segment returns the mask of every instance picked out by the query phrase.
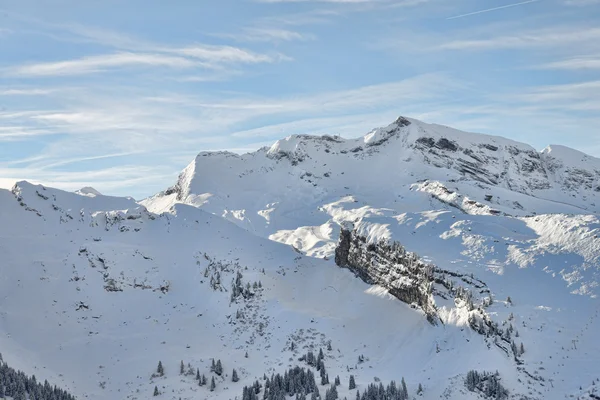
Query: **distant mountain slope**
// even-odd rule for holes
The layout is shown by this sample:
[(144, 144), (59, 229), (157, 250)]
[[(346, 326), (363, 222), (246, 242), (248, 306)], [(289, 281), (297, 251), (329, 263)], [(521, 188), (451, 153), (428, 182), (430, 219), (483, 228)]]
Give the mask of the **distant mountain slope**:
[[(253, 233), (291, 246), (308, 255), (332, 260), (344, 226), (351, 225), (355, 233), (354, 243), (363, 239), (370, 247), (358, 251), (357, 260), (371, 260), (355, 262), (353, 270), (368, 269), (368, 263), (378, 260), (368, 280), (394, 280), (384, 256), (372, 250), (381, 244), (398, 241), (409, 251), (458, 276), (471, 275), (486, 283), (495, 302), (487, 312), (493, 320), (506, 327), (512, 314), (519, 315), (520, 336), (532, 343), (545, 343), (527, 354), (524, 369), (530, 374), (532, 366), (539, 373), (542, 390), (530, 388), (532, 397), (560, 398), (553, 386), (563, 394), (576, 394), (579, 388), (568, 383), (570, 370), (586, 370), (582, 394), (600, 372), (589, 363), (600, 361), (598, 347), (591, 344), (590, 326), (596, 326), (599, 307), (597, 297), (600, 284), (600, 222), (598, 217), (600, 189), (600, 160), (571, 149), (553, 145), (540, 152), (525, 144), (499, 137), (470, 133), (402, 117), (387, 127), (376, 129), (361, 138), (348, 140), (333, 136), (294, 135), (253, 153), (238, 155), (225, 152), (200, 154), (182, 173), (174, 187), (141, 202), (152, 211), (161, 212), (178, 203), (189, 204), (225, 218)], [(449, 323), (465, 320), (459, 304), (436, 297), (434, 301), (443, 320)], [(585, 340), (587, 348), (574, 347)]]
[[(432, 326), (421, 312), (393, 298), (383, 288), (365, 284), (331, 262), (301, 256), (291, 248), (256, 236), (220, 218), (180, 203), (162, 215), (154, 214), (127, 199), (88, 197), (20, 181), (11, 192), (0, 189), (0, 250), (3, 256), (0, 268), (0, 344), (5, 360), (39, 379), (51, 379), (80, 398), (99, 399), (115, 398), (150, 399), (156, 385), (163, 398), (176, 399), (214, 398), (227, 399), (242, 395), (242, 387), (263, 376), (298, 364), (297, 359), (309, 349), (325, 351), (325, 362), (332, 381), (339, 374), (345, 386), (352, 373), (361, 391), (376, 377), (387, 382), (405, 377), (412, 397), (421, 383), (431, 397), (450, 391), (454, 398), (475, 398), (465, 392), (463, 383), (451, 383), (470, 369), (502, 371), (502, 381), (516, 393), (525, 393), (526, 385), (517, 383), (521, 374), (514, 363), (499, 350), (488, 350), (486, 339), (458, 321), (446, 326)], [(179, 375), (180, 360), (202, 374), (216, 377), (216, 391), (198, 385), (193, 376)], [(211, 358), (221, 359), (225, 371), (222, 378), (210, 373)], [(242, 274), (243, 294), (232, 297), (234, 280), (238, 272)], [(129, 209), (105, 211), (108, 204), (133, 206)], [(165, 376), (154, 376), (159, 359), (164, 364)], [(351, 398), (356, 393), (340, 386), (340, 395)], [(238, 383), (230, 382), (233, 367), (241, 377)], [(328, 386), (318, 385), (322, 396)]]
[[(466, 133), (401, 117), (391, 125), (350, 141), (333, 137), (292, 136), (251, 154), (200, 153), (171, 188), (137, 204), (133, 199), (104, 196), (88, 187), (74, 194), (21, 181), (10, 191), (0, 190), (0, 350), (10, 365), (54, 382), (82, 399), (149, 398), (186, 399), (230, 399), (243, 394), (242, 388), (259, 380), (259, 398), (264, 398), (267, 377), (297, 365), (308, 367), (301, 358), (307, 351), (322, 348), (330, 382), (340, 375), (339, 398), (356, 398), (356, 391), (345, 386), (352, 374), (361, 393), (372, 383), (407, 380), (409, 399), (480, 399), (500, 381), (511, 399), (558, 399), (596, 395), (600, 374), (600, 344), (594, 335), (600, 328), (598, 293), (600, 282), (600, 222), (597, 205), (598, 159), (555, 145), (539, 153), (527, 145), (496, 137)], [(216, 381), (216, 390), (197, 384), (194, 370)], [(221, 360), (224, 372), (221, 376), (211, 371), (212, 359)], [(317, 385), (322, 397), (331, 385)], [(156, 374), (159, 359), (166, 375)], [(240, 382), (230, 379), (235, 367)]]

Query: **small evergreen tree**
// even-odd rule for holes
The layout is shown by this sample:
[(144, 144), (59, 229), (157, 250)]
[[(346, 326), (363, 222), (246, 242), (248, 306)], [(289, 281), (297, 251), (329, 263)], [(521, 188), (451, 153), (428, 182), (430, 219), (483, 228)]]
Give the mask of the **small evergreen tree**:
[(159, 376), (163, 376), (164, 374), (164, 369), (161, 361), (159, 361), (157, 368), (157, 372)]
[(211, 392), (215, 390), (216, 386), (216, 385), (215, 381), (214, 376), (211, 378), (210, 389)]
[(335, 381), (334, 379), (334, 384), (335, 386), (339, 386), (341, 383), (339, 376), (336, 376)]
[(234, 368), (232, 372), (232, 382), (238, 382), (239, 380), (237, 372), (235, 368)]
[(157, 386), (155, 386), (153, 396), (158, 396), (160, 394)]
[(402, 394), (404, 399), (408, 399), (408, 392), (406, 383), (404, 378), (403, 376), (401, 382), (402, 390)]
[(202, 380), (201, 379), (200, 373), (199, 372), (199, 368), (197, 368), (196, 374), (196, 378), (194, 378), (198, 381)]
[(215, 372), (216, 366), (214, 358), (213, 357), (210, 369), (210, 372)]
[(354, 375), (350, 375), (349, 380), (349, 390), (352, 390), (356, 388), (355, 380)]
[(185, 371), (184, 369), (185, 367), (184, 368), (184, 364), (183, 360), (181, 360), (180, 367), (180, 375), (183, 375)]
[(223, 368), (221, 362), (221, 360), (219, 359), (216, 364), (215, 371), (216, 374), (220, 376), (221, 376), (223, 372)]

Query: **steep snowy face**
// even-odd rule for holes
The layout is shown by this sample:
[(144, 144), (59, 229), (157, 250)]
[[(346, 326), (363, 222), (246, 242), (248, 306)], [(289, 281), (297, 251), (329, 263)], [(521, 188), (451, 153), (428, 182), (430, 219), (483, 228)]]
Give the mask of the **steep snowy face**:
[(294, 135), (276, 142), (269, 148), (241, 156), (227, 152), (201, 153), (181, 174), (176, 184), (170, 189), (142, 202), (152, 210), (162, 211), (179, 202), (205, 207), (210, 212), (226, 216), (233, 221), (262, 233), (274, 233), (264, 226), (273, 222), (272, 216), (285, 205), (289, 209), (358, 193), (388, 200), (402, 196), (413, 190), (453, 207), (457, 207), (468, 213), (485, 214), (532, 215), (538, 213), (597, 213), (600, 209), (600, 160), (566, 148), (554, 146), (540, 152), (528, 145), (500, 137), (465, 132), (400, 116), (389, 126), (373, 130), (363, 137), (349, 140), (334, 136)]
[(558, 145), (550, 145), (541, 152), (541, 157), (548, 174), (552, 180), (562, 187), (570, 191), (574, 195), (587, 196), (594, 195), (600, 192), (600, 159), (595, 158), (573, 149)]

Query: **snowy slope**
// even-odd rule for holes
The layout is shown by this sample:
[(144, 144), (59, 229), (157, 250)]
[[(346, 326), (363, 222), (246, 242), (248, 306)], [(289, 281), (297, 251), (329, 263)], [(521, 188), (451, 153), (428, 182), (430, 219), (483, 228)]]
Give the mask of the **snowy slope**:
[[(600, 160), (554, 145), (539, 153), (529, 146), (498, 137), (467, 133), (402, 117), (389, 126), (352, 140), (331, 136), (292, 136), (251, 154), (200, 153), (171, 188), (137, 204), (133, 199), (104, 196), (90, 187), (71, 193), (20, 181), (11, 191), (0, 190), (0, 350), (10, 365), (62, 386), (83, 399), (150, 399), (156, 385), (164, 399), (241, 399), (243, 386), (297, 364), (305, 350), (323, 348), (330, 378), (341, 375), (340, 397), (355, 398), (356, 393), (347, 389), (348, 376), (354, 374), (360, 391), (377, 378), (385, 383), (405, 377), (411, 398), (477, 399), (482, 397), (465, 389), (464, 380), (468, 370), (497, 372), (514, 399), (558, 399), (594, 394), (600, 374), (600, 346), (594, 334), (600, 329), (598, 294), (600, 255), (598, 205)], [(431, 263), (456, 285), (467, 285), (475, 309), (437, 287), (428, 299), (441, 323), (431, 324), (418, 304), (406, 305), (381, 285), (367, 283), (333, 261), (342, 227), (353, 230), (356, 261), (372, 260), (375, 274), (405, 284), (402, 268), (377, 255), (383, 243), (398, 241), (425, 263)], [(216, 391), (198, 385), (192, 376), (179, 375), (180, 360), (210, 377), (211, 358), (222, 360), (226, 376), (218, 377)], [(514, 358), (499, 336), (478, 333), (469, 322), (482, 316), (499, 329), (508, 330), (518, 346), (522, 342), (526, 352)], [(250, 287), (248, 296), (231, 299), (232, 284), (239, 270)], [(166, 377), (153, 377), (159, 359), (165, 365)], [(230, 382), (233, 367), (239, 372), (241, 382)], [(416, 394), (420, 382), (425, 393)]]
[[(222, 219), (186, 205), (176, 205), (167, 214), (155, 215), (123, 198), (123, 204), (107, 197), (106, 202), (134, 206), (124, 210), (100, 211), (99, 196), (93, 198), (20, 182), (10, 191), (0, 191), (0, 244), (3, 257), (1, 286), (0, 343), (5, 361), (42, 379), (50, 379), (81, 398), (100, 399), (118, 398), (149, 399), (156, 384), (166, 398), (233, 398), (241, 395), (241, 387), (266, 373), (283, 372), (310, 346), (325, 348), (330, 340), (334, 349), (326, 352), (326, 363), (332, 377), (339, 374), (344, 382), (353, 372), (361, 389), (376, 377), (388, 381), (405, 377), (413, 395), (420, 382), (432, 397), (449, 390), (449, 382), (470, 369), (504, 370), (503, 380), (524, 393), (526, 386), (518, 383), (519, 375), (511, 360), (487, 346), (484, 338), (462, 325), (431, 326), (421, 313), (387, 295), (381, 288), (364, 284), (350, 273), (335, 266), (333, 262), (301, 256), (290, 247), (257, 237)], [(215, 393), (177, 373), (180, 359), (209, 376), (211, 358), (220, 358), (229, 377), (234, 366), (243, 378), (234, 385), (228, 377), (218, 379)], [(239, 299), (230, 304), (230, 283), (239, 269), (245, 282), (261, 281), (262, 286), (250, 300)], [(167, 377), (151, 378), (159, 359), (164, 363)], [(210, 287), (217, 270), (222, 286)], [(465, 398), (460, 385), (453, 390), (458, 398)], [(363, 353), (367, 361), (358, 365), (357, 358)], [(235, 319), (238, 309), (244, 313), (243, 319)], [(289, 348), (292, 340), (297, 346), (294, 352)], [(355, 395), (341, 388), (342, 395)]]
[[(597, 345), (581, 348), (578, 341), (591, 342), (593, 326), (597, 328), (600, 243), (599, 232), (600, 160), (561, 146), (553, 145), (540, 152), (525, 144), (498, 137), (464, 132), (401, 117), (388, 127), (376, 129), (361, 138), (348, 140), (333, 136), (294, 135), (253, 153), (238, 155), (230, 153), (201, 153), (183, 172), (174, 187), (141, 202), (152, 211), (161, 212), (178, 203), (189, 204), (225, 218), (252, 233), (292, 246), (305, 254), (329, 260), (333, 258), (341, 226), (350, 223), (372, 243), (398, 240), (408, 249), (443, 268), (461, 274), (472, 274), (486, 283), (496, 301), (486, 310), (494, 321), (506, 325), (511, 312), (518, 321), (520, 334), (530, 345), (541, 344), (525, 355), (525, 370), (542, 378), (533, 382), (532, 397), (561, 398), (587, 388), (594, 379), (600, 378), (600, 350)], [(444, 320), (448, 323), (464, 320), (460, 307), (437, 300)], [(572, 384), (569, 374), (574, 370), (586, 371), (576, 379), (581, 384)], [(510, 296), (514, 304), (503, 301)]]

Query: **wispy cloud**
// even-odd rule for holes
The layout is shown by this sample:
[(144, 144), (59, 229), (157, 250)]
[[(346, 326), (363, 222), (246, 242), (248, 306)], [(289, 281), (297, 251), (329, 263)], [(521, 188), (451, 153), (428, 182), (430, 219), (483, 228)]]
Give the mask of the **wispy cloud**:
[(316, 39), (313, 34), (302, 33), (292, 30), (277, 28), (267, 28), (249, 27), (243, 29), (240, 33), (220, 34), (214, 35), (219, 37), (232, 39), (241, 42), (276, 42), (274, 43), (293, 41), (303, 41)]
[(13, 75), (28, 76), (48, 76), (77, 75), (94, 73), (106, 71), (110, 69), (122, 67), (141, 66), (166, 67), (173, 68), (190, 68), (198, 65), (187, 58), (181, 57), (168, 56), (157, 54), (146, 54), (126, 53), (119, 53), (84, 57), (72, 60), (55, 62), (48, 62), (18, 66), (8, 69), (8, 73)]
[(600, 57), (585, 57), (571, 58), (564, 60), (546, 63), (533, 67), (535, 69), (546, 69), (569, 70), (600, 70)]
[(505, 5), (486, 9), (476, 11), (467, 13), (446, 18), (447, 20), (451, 20), (481, 14), (505, 9), (537, 2), (542, 0), (528, 0), (524, 1)]
[(51, 94), (54, 91), (50, 89), (32, 88), (12, 88), (8, 89), (0, 89), (0, 96), (35, 96)]
[(437, 49), (448, 50), (487, 50), (510, 49), (522, 49), (536, 47), (542, 47), (551, 48), (558, 45), (565, 45), (576, 43), (593, 45), (595, 47), (600, 47), (600, 28), (594, 27), (557, 27), (550, 29), (542, 29), (531, 31), (525, 31), (512, 35), (499, 35), (494, 37), (481, 39), (455, 40), (449, 41), (438, 46)]
[(228, 63), (245, 63), (249, 64), (262, 63), (267, 63), (287, 59), (285, 56), (279, 54), (274, 56), (263, 54), (259, 54), (235, 47), (229, 46), (194, 45), (188, 47), (172, 49), (164, 49), (165, 52), (170, 52), (201, 60), (211, 64)]

